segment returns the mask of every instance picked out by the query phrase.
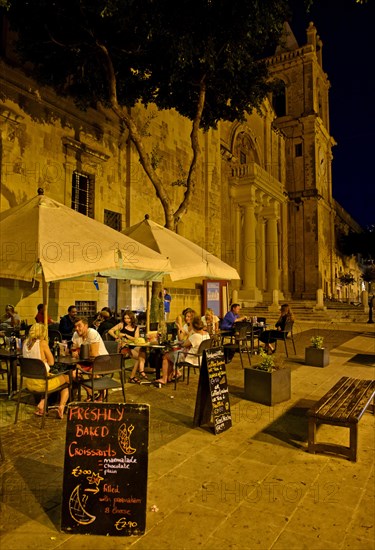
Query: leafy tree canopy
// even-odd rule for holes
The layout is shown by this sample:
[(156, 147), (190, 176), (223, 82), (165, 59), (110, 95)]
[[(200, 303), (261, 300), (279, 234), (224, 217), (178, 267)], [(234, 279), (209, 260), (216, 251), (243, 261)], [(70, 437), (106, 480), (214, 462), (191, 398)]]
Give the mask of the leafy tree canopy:
[(108, 61), (112, 64), (116, 83), (116, 97), (119, 105), (131, 107), (138, 101), (148, 104), (152, 102), (162, 109), (174, 108), (181, 114), (194, 121), (202, 83), (205, 88), (205, 100), (200, 123), (203, 128), (215, 127), (220, 119), (228, 120), (243, 119), (245, 113), (260, 105), (270, 87), (264, 62), (265, 55), (272, 54), (281, 36), (283, 23), (289, 17), (289, 1), (283, 0), (146, 0), (11, 0), (8, 14), (12, 27), (19, 32), (18, 47), (24, 61), (31, 61), (34, 67), (33, 73), (42, 83), (51, 85), (61, 94), (73, 96), (80, 107), (85, 108), (99, 101), (110, 106), (113, 100)]
[(344, 254), (349, 256), (359, 254), (366, 260), (374, 260), (375, 252), (375, 228), (371, 226), (360, 233), (351, 232), (347, 235), (340, 236), (338, 242), (338, 249)]

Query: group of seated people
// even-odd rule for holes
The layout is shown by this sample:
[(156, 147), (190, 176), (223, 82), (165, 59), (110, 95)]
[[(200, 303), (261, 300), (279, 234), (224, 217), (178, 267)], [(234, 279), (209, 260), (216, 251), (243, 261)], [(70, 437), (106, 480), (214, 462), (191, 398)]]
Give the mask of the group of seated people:
[[(215, 317), (212, 310), (206, 312), (205, 316), (201, 317), (197, 315), (195, 311), (190, 308), (186, 308), (183, 312), (182, 316), (178, 316), (175, 322), (177, 326), (177, 338), (181, 345), (182, 350), (188, 354), (188, 362), (193, 365), (198, 365), (198, 358), (196, 357), (201, 343), (205, 340), (210, 339), (210, 327), (215, 327)], [(162, 373), (161, 378), (155, 380), (155, 385), (158, 387), (164, 386), (173, 380), (182, 376), (178, 369), (175, 366), (178, 356), (181, 350), (167, 352), (163, 355), (162, 368)]]
[[(119, 348), (125, 348), (127, 354), (135, 360), (129, 379), (130, 383), (139, 384), (142, 379), (148, 379), (145, 372), (146, 356), (146, 351), (141, 344), (130, 349), (125, 345), (139, 338), (139, 329), (135, 315), (132, 311), (125, 311), (120, 322), (113, 325), (113, 319), (109, 308), (103, 308), (100, 313), (101, 319), (97, 319), (97, 326), (90, 327), (87, 319), (77, 316), (77, 309), (71, 305), (68, 310), (68, 314), (61, 319), (60, 324), (63, 334), (72, 331), (72, 339), (71, 353), (73, 357), (79, 357), (79, 350), (83, 343), (90, 345), (90, 358), (109, 354), (101, 335), (106, 331), (116, 341), (120, 344)], [(175, 351), (168, 351), (163, 354), (161, 377), (153, 382), (160, 388), (181, 375), (176, 365), (178, 354), (184, 352), (188, 354), (188, 362), (193, 365), (198, 365), (197, 354), (201, 343), (219, 330), (219, 319), (209, 308), (201, 318), (193, 309), (187, 308), (175, 320), (179, 349)], [(48, 373), (54, 364), (54, 358), (48, 345), (47, 331), (44, 323), (36, 322), (30, 328), (28, 335), (23, 344), (23, 357), (35, 358), (43, 360)], [(293, 314), (288, 304), (282, 304), (280, 314), (274, 329), (264, 331), (260, 334), (259, 339), (268, 353), (275, 353), (274, 345), (279, 330), (283, 331), (294, 318)], [(240, 304), (233, 304), (231, 308), (222, 321), (220, 329), (224, 331), (233, 330), (238, 322), (246, 321), (246, 317), (240, 315)], [(68, 388), (63, 388), (60, 393), (60, 401), (57, 411), (58, 418), (63, 418), (64, 409), (68, 398)], [(49, 390), (68, 382), (68, 375), (62, 374), (50, 380)], [(26, 380), (26, 386), (35, 391), (44, 382), (36, 380)], [(38, 403), (35, 414), (42, 415), (44, 404), (43, 399)], [(16, 313), (13, 308), (8, 310), (8, 318), (14, 319)], [(88, 399), (91, 399), (91, 390), (86, 388)]]
[[(270, 354), (274, 354), (276, 349), (274, 345), (277, 340), (280, 331), (285, 331), (288, 326), (294, 321), (294, 316), (290, 307), (289, 304), (283, 304), (280, 309), (280, 315), (275, 325), (275, 329), (266, 330), (262, 330), (259, 336), (259, 340), (263, 345), (264, 351)], [(240, 304), (233, 304), (221, 323), (221, 330), (233, 330), (236, 323), (247, 321), (247, 317), (243, 316), (240, 316)]]
[[(48, 374), (55, 362), (54, 357), (49, 347), (48, 342), (47, 329), (44, 323), (35, 322), (30, 328), (28, 335), (23, 344), (22, 353), (23, 357), (43, 360)], [(82, 344), (89, 344), (90, 348), (90, 359), (94, 358), (100, 355), (108, 355), (108, 352), (100, 335), (96, 329), (89, 327), (88, 319), (81, 317), (75, 317), (73, 326), (74, 330), (72, 337), (71, 353), (73, 357), (79, 358), (80, 348)], [(59, 388), (61, 385), (70, 383), (68, 374), (61, 374), (52, 378), (48, 382), (48, 390), (52, 391)], [(68, 388), (64, 387), (60, 392), (60, 401), (57, 410), (57, 417), (62, 419), (69, 394)], [(28, 389), (32, 391), (37, 391), (40, 389), (44, 394), (44, 382), (40, 380), (29, 379), (25, 378), (25, 384)], [(36, 407), (35, 414), (39, 416), (43, 415), (44, 403), (43, 397)], [(91, 400), (91, 388), (85, 387), (88, 396), (87, 400)], [(91, 367), (79, 366), (84, 370), (88, 370)], [(73, 380), (76, 376), (76, 371), (72, 370)]]

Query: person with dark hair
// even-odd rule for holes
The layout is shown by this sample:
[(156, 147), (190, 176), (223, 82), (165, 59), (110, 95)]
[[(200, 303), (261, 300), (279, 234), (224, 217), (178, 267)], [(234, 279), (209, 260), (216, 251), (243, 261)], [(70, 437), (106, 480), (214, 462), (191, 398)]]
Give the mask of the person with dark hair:
[(275, 325), (276, 329), (268, 330), (263, 332), (259, 337), (260, 341), (265, 344), (264, 349), (270, 354), (275, 353), (275, 348), (271, 345), (276, 342), (275, 333), (277, 334), (278, 331), (284, 331), (287, 324), (294, 321), (294, 316), (290, 308), (289, 304), (282, 304), (280, 312), (280, 316), (278, 320)]
[(102, 318), (102, 321), (97, 328), (98, 333), (102, 336), (117, 324), (117, 321), (109, 307), (103, 307), (100, 313)]
[[(203, 322), (199, 316), (194, 316), (191, 323), (192, 330), (187, 339), (183, 342), (182, 346), (185, 351), (189, 353), (187, 361), (193, 365), (198, 365), (198, 358), (193, 356), (198, 353), (199, 346), (205, 339), (210, 339), (210, 335), (204, 329)], [(174, 379), (173, 375), (174, 363), (168, 359), (167, 354), (164, 355), (162, 366), (162, 377), (154, 381), (154, 384), (158, 387), (163, 386)], [(176, 373), (177, 379), (181, 376)]]
[(192, 323), (194, 316), (195, 318), (196, 313), (193, 309), (189, 308), (185, 308), (182, 312), (182, 317), (180, 314), (176, 319), (175, 324), (177, 327), (177, 336), (180, 341), (185, 340), (189, 335), (192, 331)]
[[(44, 323), (44, 311), (45, 309), (43, 304), (38, 304), (37, 309), (37, 313), (35, 317), (35, 321), (38, 323)], [(56, 322), (52, 319), (52, 318), (48, 316), (48, 324), (51, 324)]]
[(99, 355), (108, 355), (108, 352), (101, 337), (95, 329), (89, 328), (87, 319), (83, 317), (76, 317), (74, 324), (75, 330), (72, 337), (72, 345), (71, 350), (72, 356), (78, 358), (81, 345), (85, 344), (89, 344), (90, 348), (89, 355), (91, 357), (95, 357)]
[(164, 288), (163, 290), (164, 298), (164, 311), (165, 321), (168, 321), (170, 312), (171, 301), (172, 299), (171, 295), (168, 293), (168, 289)]
[(131, 358), (136, 359), (129, 379), (129, 383), (140, 384), (141, 380), (136, 375), (137, 371), (139, 371), (139, 375), (142, 379), (147, 380), (147, 376), (144, 371), (146, 358), (146, 354), (139, 346), (131, 349), (126, 347), (126, 339), (130, 342), (139, 338), (139, 329), (136, 324), (136, 319), (135, 314), (129, 310), (124, 312), (122, 321), (111, 328), (108, 332), (108, 334), (121, 344), (123, 344), (122, 353), (126, 352)]
[[(74, 324), (75, 331), (72, 337), (72, 342), (71, 353), (73, 357), (78, 359), (80, 355), (80, 349), (82, 345), (87, 344), (89, 345), (89, 355), (90, 359), (102, 355), (108, 355), (108, 352), (101, 337), (95, 329), (89, 328), (89, 324), (87, 318), (81, 317), (76, 317)], [(81, 370), (88, 371), (92, 370), (92, 366), (85, 364), (80, 365)], [(91, 401), (92, 389), (84, 386), (88, 396), (88, 401)], [(95, 400), (103, 400), (103, 396), (101, 391), (101, 395), (95, 396)], [(77, 371), (72, 372), (73, 379), (75, 379), (77, 375)]]
[(234, 324), (238, 322), (245, 321), (247, 320), (246, 316), (241, 316), (241, 318), (239, 313), (241, 308), (240, 304), (236, 303), (234, 303), (223, 319), (221, 325), (221, 330), (230, 330), (234, 328)]
[(68, 314), (62, 317), (60, 321), (59, 328), (60, 333), (62, 334), (62, 338), (67, 340), (71, 340), (74, 330), (74, 326), (77, 315), (77, 309), (75, 305), (70, 305), (68, 309)]

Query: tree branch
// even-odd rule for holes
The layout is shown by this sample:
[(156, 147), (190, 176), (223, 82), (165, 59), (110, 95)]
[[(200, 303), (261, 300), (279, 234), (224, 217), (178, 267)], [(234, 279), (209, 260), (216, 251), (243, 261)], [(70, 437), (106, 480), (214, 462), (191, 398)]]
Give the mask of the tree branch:
[(192, 130), (190, 136), (193, 154), (193, 155), (189, 169), (187, 180), (187, 187), (184, 194), (184, 198), (174, 215), (175, 222), (186, 212), (190, 205), (195, 187), (196, 181), (196, 175), (197, 163), (200, 155), (199, 136), (199, 130), (205, 103), (206, 91), (205, 76), (201, 80), (201, 81), (197, 106), (196, 114), (192, 124)]
[(96, 43), (102, 53), (102, 57), (104, 61), (104, 66), (108, 77), (109, 99), (112, 110), (120, 120), (124, 122), (129, 131), (130, 137), (136, 148), (139, 155), (141, 164), (154, 187), (157, 195), (163, 207), (167, 224), (172, 222), (173, 218), (172, 205), (169, 197), (160, 178), (152, 166), (149, 155), (144, 148), (143, 141), (139, 131), (133, 119), (127, 110), (118, 104), (117, 95), (117, 84), (116, 77), (112, 61), (106, 46), (98, 42)]

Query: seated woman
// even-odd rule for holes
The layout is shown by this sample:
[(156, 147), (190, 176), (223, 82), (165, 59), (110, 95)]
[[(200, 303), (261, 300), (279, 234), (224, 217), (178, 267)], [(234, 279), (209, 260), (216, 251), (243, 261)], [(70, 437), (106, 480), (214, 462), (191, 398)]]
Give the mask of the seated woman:
[[(54, 365), (54, 358), (48, 345), (46, 328), (44, 324), (36, 323), (31, 326), (27, 339), (24, 342), (22, 354), (24, 358), (41, 359), (44, 363), (47, 371), (49, 374), (50, 367)], [(48, 391), (58, 388), (65, 383), (69, 383), (69, 379), (68, 375), (61, 374), (48, 381)], [(60, 392), (60, 402), (57, 411), (58, 418), (62, 419), (67, 401), (69, 396), (69, 392), (68, 388), (63, 388)], [(39, 391), (44, 394), (45, 388), (44, 380), (25, 379), (26, 387), (31, 391)], [(39, 401), (35, 414), (42, 417), (44, 408), (44, 398)]]
[[(193, 332), (192, 321), (196, 315), (195, 311), (190, 308), (186, 308), (176, 319), (175, 323), (177, 327), (177, 337), (180, 342), (184, 342)], [(174, 365), (178, 355), (178, 351), (170, 351), (163, 354), (162, 369), (162, 373), (166, 372), (169, 373), (167, 377), (169, 382), (170, 381), (174, 380), (174, 377), (180, 378), (182, 374), (178, 372), (174, 372)], [(185, 322), (183, 324), (183, 318)], [(164, 373), (163, 376), (164, 379)]]
[[(209, 334), (204, 329), (203, 323), (199, 315), (192, 318), (192, 331), (182, 345), (183, 349), (187, 352), (186, 361), (193, 365), (198, 365), (198, 358), (193, 356), (197, 354), (201, 342), (210, 338)], [(170, 361), (164, 361), (163, 357), (162, 372), (162, 377), (155, 381), (156, 386), (165, 385), (170, 381), (172, 381), (173, 367), (173, 363)], [(181, 351), (176, 353), (181, 353)]]
[(205, 315), (201, 317), (204, 326), (204, 330), (205, 330), (210, 334), (216, 333), (218, 331), (219, 327), (219, 319), (214, 313), (213, 309), (209, 308), (205, 310)]
[(140, 380), (136, 375), (139, 369), (139, 376), (143, 379), (147, 380), (147, 376), (144, 371), (146, 358), (146, 353), (139, 346), (132, 349), (127, 349), (126, 342), (127, 341), (131, 342), (139, 338), (139, 329), (136, 324), (136, 319), (134, 313), (131, 311), (125, 311), (123, 317), (123, 321), (117, 324), (108, 330), (108, 334), (114, 338), (117, 342), (121, 343), (125, 342), (122, 349), (129, 352), (132, 358), (136, 360), (133, 367), (129, 380), (130, 383), (140, 384)]
[(267, 330), (261, 333), (259, 340), (265, 344), (264, 349), (270, 354), (275, 353), (275, 348), (271, 345), (276, 342), (277, 332), (280, 331), (284, 331), (287, 323), (294, 321), (294, 316), (288, 304), (282, 304), (280, 312), (280, 316), (278, 320), (275, 325), (277, 330)]

